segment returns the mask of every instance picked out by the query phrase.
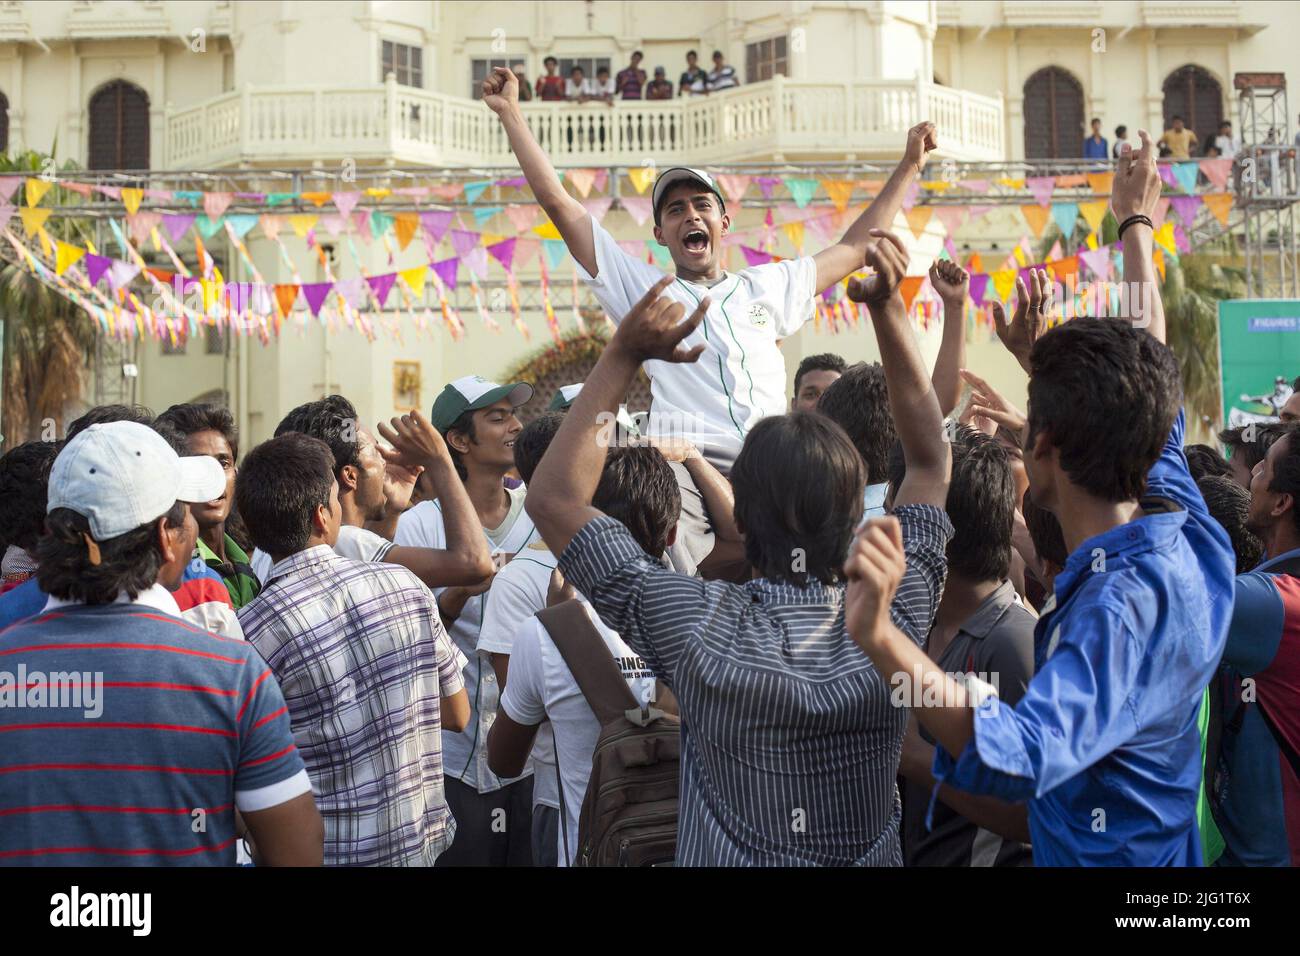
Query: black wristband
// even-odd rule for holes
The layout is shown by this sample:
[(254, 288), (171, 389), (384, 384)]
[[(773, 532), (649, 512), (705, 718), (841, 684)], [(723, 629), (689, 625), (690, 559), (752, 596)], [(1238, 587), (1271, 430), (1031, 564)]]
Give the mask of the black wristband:
[(1145, 215), (1141, 214), (1136, 214), (1128, 218), (1118, 227), (1117, 240), (1121, 239), (1125, 230), (1130, 226), (1136, 223), (1142, 223), (1154, 230), (1154, 227), (1151, 219)]

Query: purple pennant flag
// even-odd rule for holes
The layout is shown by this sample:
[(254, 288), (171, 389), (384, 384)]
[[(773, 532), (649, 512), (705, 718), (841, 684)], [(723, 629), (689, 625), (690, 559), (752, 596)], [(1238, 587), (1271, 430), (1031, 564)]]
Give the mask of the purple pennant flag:
[(487, 251), (499, 262), (508, 273), (510, 271), (515, 251), (516, 239), (511, 238), (500, 242), (496, 243), (487, 247)]
[(978, 273), (970, 275), (970, 285), (969, 287), (971, 299), (974, 303), (979, 304), (983, 302), (986, 294), (990, 279), (988, 273)]
[(1049, 205), (1051, 197), (1055, 187), (1055, 176), (1046, 176), (1044, 177), (1031, 177), (1026, 179), (1026, 186), (1033, 195), (1038, 204), (1045, 207)]
[(319, 311), (327, 297), (333, 289), (333, 283), (328, 282), (301, 284), (301, 290), (308, 304), (313, 316), (318, 316)]
[(496, 185), (500, 187), (513, 188), (522, 188), (527, 185), (527, 180), (523, 177), (512, 177), (512, 178), (497, 180)]
[(108, 270), (112, 263), (110, 258), (89, 253), (85, 257), (85, 261), (88, 280), (90, 285), (95, 285), (104, 274)]
[(432, 263), (432, 267), (445, 287), (449, 290), (455, 290), (457, 284), (458, 260), (455, 256), (447, 259)]
[(1171, 207), (1184, 225), (1191, 226), (1202, 203), (1201, 196), (1176, 196), (1171, 199)]
[(448, 210), (436, 210), (420, 213), (420, 220), (424, 230), (432, 238), (435, 243), (440, 241), (447, 231), (455, 213)]
[(386, 300), (397, 277), (397, 273), (388, 273), (369, 277), (367, 280), (381, 308), (385, 308)]
[(747, 246), (742, 245), (741, 248), (747, 263), (750, 267), (771, 262), (773, 257), (764, 251)]
[(196, 219), (195, 215), (185, 215), (163, 214), (163, 223), (172, 241), (178, 242), (192, 226)]
[(487, 250), (480, 246), (470, 250), (461, 259), (478, 279), (487, 279)]
[(452, 245), (458, 257), (464, 258), (470, 251), (479, 246), (480, 233), (457, 229), (451, 231), (451, 239)]
[(772, 194), (773, 188), (781, 182), (781, 179), (777, 177), (759, 177), (754, 180), (760, 188), (765, 199), (770, 199)]

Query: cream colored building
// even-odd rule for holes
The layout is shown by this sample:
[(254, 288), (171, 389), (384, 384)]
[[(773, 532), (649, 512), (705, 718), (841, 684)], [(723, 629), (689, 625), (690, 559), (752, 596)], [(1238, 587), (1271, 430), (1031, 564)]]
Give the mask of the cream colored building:
[[(1235, 118), (1230, 77), (1239, 70), (1284, 71), (1293, 86), (1300, 78), (1300, 59), (1293, 54), (1300, 7), (1272, 2), (818, 2), (814, 0), (635, 2), (628, 0), (486, 3), (421, 0), (310, 2), (173, 2), (106, 0), (99, 2), (0, 2), (0, 90), (7, 108), (6, 147), (51, 150), (84, 166), (212, 173), (174, 188), (203, 189), (234, 181), (257, 191), (328, 189), (354, 166), (370, 183), (398, 186), (454, 170), (487, 179), (511, 175), (511, 158), (492, 113), (472, 97), (477, 79), (493, 65), (522, 62), (534, 82), (547, 55), (616, 73), (640, 49), (648, 72), (662, 64), (675, 85), (687, 50), (723, 51), (742, 81), (739, 90), (704, 98), (613, 105), (527, 104), (529, 118), (561, 167), (608, 167), (617, 183), (628, 167), (689, 162), (721, 169), (742, 164), (825, 164), (829, 176), (897, 157), (908, 125), (927, 117), (939, 123), (942, 158), (974, 162), (1021, 161), (1046, 134), (1062, 155), (1078, 156), (1071, 124), (1098, 115), (1108, 138), (1117, 123), (1160, 130), (1169, 101), (1185, 95), (1205, 117), (1217, 89), (1221, 114)], [(110, 355), (96, 395), (122, 395), (121, 361), (136, 365), (135, 398), (158, 409), (174, 402), (221, 396), (231, 403), (249, 443), (264, 439), (288, 408), (332, 390), (351, 396), (368, 422), (395, 412), (395, 362), (419, 362), (420, 405), (427, 409), (444, 382), (471, 371), (494, 377), (549, 338), (539, 309), (524, 311), (532, 342), (525, 342), (501, 312), (502, 334), (490, 335), (464, 307), (468, 335), (455, 343), (439, 325), (422, 334), (402, 321), (402, 341), (381, 332), (373, 343), (351, 329), (327, 334), (315, 320), (289, 324), (278, 343), (192, 339), (180, 355), (149, 339)], [(874, 358), (870, 332), (834, 335), (808, 328), (784, 344), (789, 377), (802, 356), (829, 349), (851, 360)], [(969, 362), (1021, 399), (1024, 378), (995, 343), (973, 342)], [(428, 261), (418, 241), (390, 262), (381, 245), (360, 245), (360, 264), (373, 273)], [(252, 233), (250, 252), (266, 282), (290, 281), (277, 249)], [(604, 222), (619, 239), (648, 239), (650, 231), (615, 206)], [(302, 242), (290, 236), (287, 245), (304, 282), (326, 278)], [(913, 273), (922, 272), (943, 239), (935, 226), (913, 250)], [(568, 327), (569, 266), (553, 276), (557, 312)], [(336, 278), (358, 274), (342, 239), (333, 251)], [(763, 207), (746, 203), (735, 224), (744, 230), (761, 222)], [(230, 278), (250, 279), (214, 239)], [(1199, 69), (1180, 87), (1174, 74), (1188, 65)], [(1054, 98), (1043, 127), (1043, 83)], [(932, 358), (938, 330), (929, 330), (923, 344)], [(525, 286), (537, 275), (535, 265), (520, 274)]]

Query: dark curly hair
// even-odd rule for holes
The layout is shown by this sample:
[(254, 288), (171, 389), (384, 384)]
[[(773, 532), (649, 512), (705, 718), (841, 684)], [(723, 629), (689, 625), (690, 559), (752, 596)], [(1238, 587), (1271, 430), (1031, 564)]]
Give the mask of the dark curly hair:
[(93, 605), (113, 604), (120, 592), (125, 592), (132, 599), (155, 584), (164, 560), (156, 539), (159, 521), (166, 521), (169, 526), (178, 527), (184, 522), (187, 504), (177, 501), (164, 516), (116, 537), (98, 543), (100, 564), (91, 563), (83, 534), (90, 531), (88, 519), (77, 512), (59, 507), (47, 515), (46, 523), (49, 533), (36, 545), (37, 581), (44, 592), (57, 598)]
[(888, 480), (888, 455), (897, 436), (890, 410), (883, 367), (878, 363), (858, 363), (848, 368), (822, 395), (818, 402), (817, 411), (827, 416), (845, 431), (866, 465), (868, 483), (879, 484)]
[(11, 449), (0, 458), (0, 553), (10, 544), (31, 553), (44, 532), (46, 514), (48, 482), (51, 468), (60, 448), (56, 442), (33, 441), (21, 444)]

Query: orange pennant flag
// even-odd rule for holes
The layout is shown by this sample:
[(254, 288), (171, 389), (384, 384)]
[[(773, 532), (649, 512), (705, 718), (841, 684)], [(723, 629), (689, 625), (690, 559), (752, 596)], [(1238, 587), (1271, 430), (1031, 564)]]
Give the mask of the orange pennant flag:
[(1081, 186), (1085, 184), (1085, 176), (1078, 174), (1068, 174), (1066, 175), (1058, 175), (1056, 178), (1056, 187), (1060, 189)]
[(905, 304), (905, 308), (910, 310), (911, 306), (925, 279), (925, 276), (909, 276), (903, 278), (899, 286), (899, 290)]
[(1105, 200), (1098, 200), (1079, 204), (1079, 211), (1084, 217), (1091, 231), (1098, 232), (1109, 208), (1109, 202)]
[(1087, 181), (1091, 189), (1096, 193), (1107, 195), (1111, 194), (1114, 176), (1114, 172), (1104, 172), (1100, 173), (1090, 173), (1086, 174)]
[(972, 254), (967, 263), (967, 270), (973, 273), (979, 273), (983, 271), (982, 259), (978, 252)]
[(1077, 255), (1057, 260), (1052, 260), (1046, 263), (1047, 266), (1059, 281), (1071, 276), (1077, 276), (1078, 272), (1078, 260)]
[(403, 251), (409, 245), (420, 225), (419, 215), (414, 212), (394, 213), (394, 232), (400, 247)]
[(274, 288), (275, 301), (280, 314), (284, 317), (288, 317), (298, 296), (299, 288), (297, 284), (277, 284)]
[(1166, 272), (1166, 265), (1164, 251), (1159, 248), (1152, 249), (1152, 260), (1159, 274), (1162, 281), (1164, 281)]
[(859, 180), (856, 184), (857, 188), (861, 189), (873, 197), (879, 194), (884, 185), (884, 181), (874, 180)]
[(1233, 202), (1233, 195), (1229, 192), (1219, 194), (1207, 194), (1202, 197), (1203, 205), (1210, 210), (1223, 227), (1227, 226)]
[(1034, 204), (1020, 206), (1021, 212), (1035, 237), (1041, 237), (1045, 225), (1051, 214), (1050, 209)]
[(909, 227), (917, 240), (921, 239), (933, 214), (933, 206), (915, 206), (905, 213)]
[(790, 240), (792, 244), (799, 254), (803, 255), (803, 246), (805, 229), (803, 221), (792, 221), (782, 225), (782, 229)]
[(854, 188), (854, 181), (847, 181), (821, 180), (821, 184), (832, 201), (836, 209), (843, 212), (847, 207)]
[(332, 200), (333, 194), (329, 192), (304, 192), (299, 195), (303, 199), (309, 201), (319, 208)]

